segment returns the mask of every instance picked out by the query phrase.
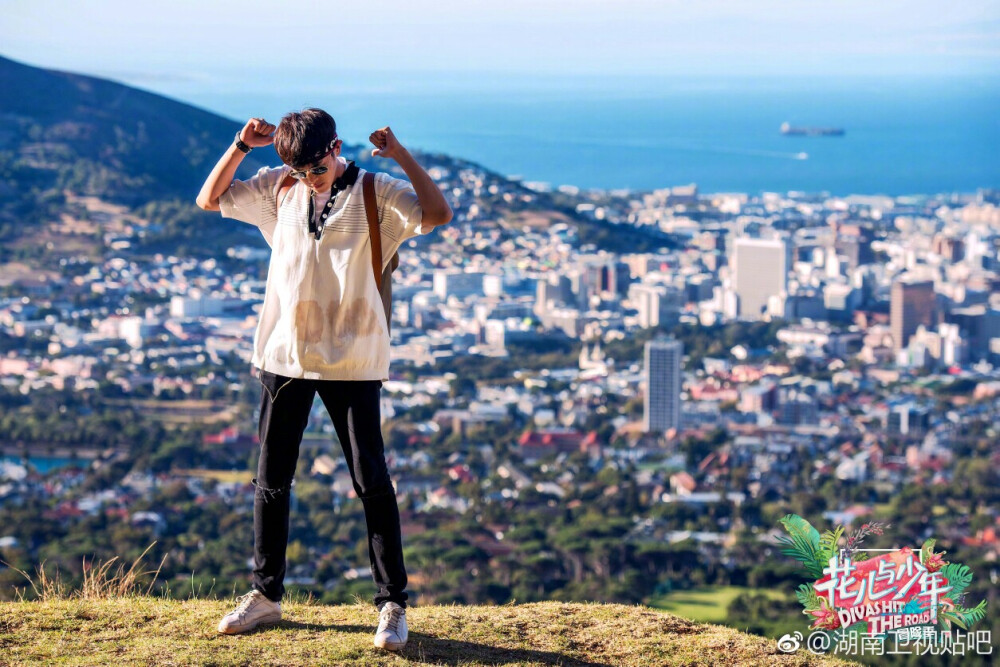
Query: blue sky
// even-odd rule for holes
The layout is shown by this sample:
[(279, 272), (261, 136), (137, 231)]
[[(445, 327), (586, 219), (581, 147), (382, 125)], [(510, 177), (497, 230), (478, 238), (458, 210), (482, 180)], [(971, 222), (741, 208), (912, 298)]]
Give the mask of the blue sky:
[(314, 72), (375, 70), (438, 71), (662, 76), (747, 75), (784, 76), (1000, 74), (1000, 2), (925, 0), (833, 0), (822, 2), (779, 0), (700, 1), (650, 0), (504, 0), (371, 1), (360, 3), (258, 1), (222, 2), (182, 0), (151, 5), (134, 1), (0, 0), (0, 54), (35, 65), (99, 74), (129, 81), (168, 81), (188, 78), (272, 74), (292, 65)]

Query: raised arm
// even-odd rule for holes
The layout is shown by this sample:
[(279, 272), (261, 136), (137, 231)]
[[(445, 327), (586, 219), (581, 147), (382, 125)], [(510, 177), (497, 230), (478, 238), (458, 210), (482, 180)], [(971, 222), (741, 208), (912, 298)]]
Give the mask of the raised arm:
[(372, 152), (372, 156), (395, 159), (405, 173), (414, 189), (423, 214), (421, 224), (431, 226), (439, 226), (451, 221), (453, 213), (443, 194), (430, 176), (398, 141), (388, 126), (372, 133), (369, 138), (376, 147)]
[[(246, 154), (238, 148), (235, 139), (217, 163), (203, 185), (197, 197), (196, 202), (199, 207), (208, 211), (220, 211), (219, 198), (228, 189), (234, 178), (236, 170)], [(273, 142), (272, 134), (275, 130), (275, 126), (259, 118), (251, 118), (237, 136), (244, 143), (251, 148), (255, 148), (268, 145)]]

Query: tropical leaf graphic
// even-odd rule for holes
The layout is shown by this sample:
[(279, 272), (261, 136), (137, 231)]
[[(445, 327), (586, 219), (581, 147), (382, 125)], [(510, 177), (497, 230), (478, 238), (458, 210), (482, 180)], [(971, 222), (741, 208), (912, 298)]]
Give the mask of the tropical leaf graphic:
[(969, 630), (968, 626), (962, 616), (954, 611), (941, 611), (938, 616), (940, 627), (947, 629), (949, 623), (955, 625), (956, 625), (964, 630)]
[(808, 584), (801, 584), (796, 591), (796, 596), (798, 600), (803, 606), (806, 612), (807, 611), (819, 609), (820, 605), (820, 600), (812, 585)]
[(820, 540), (820, 557), (825, 565), (831, 558), (836, 557), (839, 551), (838, 544), (844, 532), (844, 526), (839, 526), (833, 531), (826, 531), (822, 536)]
[(823, 569), (828, 563), (821, 558), (820, 534), (808, 521), (797, 515), (792, 514), (782, 517), (779, 521), (789, 534), (788, 536), (780, 536), (776, 539), (784, 548), (780, 551), (784, 554), (790, 556), (803, 564), (810, 575), (819, 578), (823, 576)]
[(974, 608), (956, 608), (956, 612), (966, 624), (970, 628), (985, 618), (987, 605), (987, 601), (984, 599)]
[(985, 612), (987, 605), (987, 601), (983, 600), (974, 608), (967, 608), (957, 607), (953, 610), (941, 612), (940, 616), (963, 629), (964, 630), (969, 630), (977, 623), (985, 618)]
[(953, 600), (957, 600), (965, 591), (971, 583), (973, 578), (973, 574), (971, 570), (967, 565), (951, 563), (942, 568), (940, 572), (948, 582), (952, 589), (948, 594), (948, 597)]

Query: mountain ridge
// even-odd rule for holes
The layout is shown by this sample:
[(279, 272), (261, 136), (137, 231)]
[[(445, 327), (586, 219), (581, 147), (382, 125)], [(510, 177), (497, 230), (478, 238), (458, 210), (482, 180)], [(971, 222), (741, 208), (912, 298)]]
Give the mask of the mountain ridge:
[[(44, 171), (51, 170), (60, 160), (75, 157), (98, 173), (109, 176), (109, 180), (75, 180), (61, 185), (83, 187), (80, 194), (100, 194), (118, 203), (137, 204), (150, 197), (141, 190), (152, 187), (161, 198), (189, 195), (201, 185), (198, 174), (209, 169), (218, 158), (217, 145), (224, 145), (228, 134), (237, 132), (241, 124), (213, 113), (164, 96), (101, 78), (70, 72), (37, 68), (0, 56), (0, 87), (17, 93), (5, 97), (0, 107), (4, 122), (0, 137), (0, 152), (17, 151), (29, 160), (29, 165)], [(265, 163), (256, 156), (248, 156), (241, 167), (241, 173), (247, 176)]]
[[(131, 209), (144, 221), (153, 223), (143, 251), (215, 254), (236, 243), (252, 243), (257, 230), (210, 224), (218, 215), (202, 212), (193, 203), (203, 180), (243, 123), (168, 97), (93, 76), (39, 68), (0, 56), (0, 85), (14, 93), (0, 99), (0, 262), (29, 259), (43, 265), (45, 252), (32, 246), (31, 236), (40, 224), (55, 228), (45, 241), (62, 237), (61, 223), (67, 216), (86, 219), (90, 213), (75, 200), (89, 195)], [(580, 230), (580, 242), (634, 251), (671, 245), (670, 239), (662, 233), (587, 219), (575, 211), (580, 200), (561, 192), (539, 193), (476, 164), (441, 154), (420, 152), (418, 158), (426, 168), (439, 167), (453, 173), (469, 169), (482, 176), (483, 186), (451, 196), (460, 223), (463, 208), (474, 208), (496, 220), (528, 212), (535, 218), (569, 221)], [(253, 151), (241, 164), (236, 177), (247, 178), (263, 166), (280, 163), (272, 147)], [(345, 146), (345, 154), (356, 155), (359, 166), (404, 176), (394, 163), (370, 157), (362, 145)], [(517, 192), (509, 200), (490, 185)]]

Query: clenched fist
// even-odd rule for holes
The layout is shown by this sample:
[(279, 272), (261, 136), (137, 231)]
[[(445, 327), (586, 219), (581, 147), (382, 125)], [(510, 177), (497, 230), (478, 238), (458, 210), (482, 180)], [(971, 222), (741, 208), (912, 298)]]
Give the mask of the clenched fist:
[(251, 148), (255, 148), (270, 145), (273, 141), (273, 136), (276, 126), (271, 124), (260, 118), (251, 118), (240, 132), (240, 139)]
[(374, 157), (380, 157), (394, 159), (398, 158), (400, 154), (404, 149), (398, 141), (389, 127), (387, 126), (371, 133), (369, 137), (370, 142), (376, 147), (370, 154)]

